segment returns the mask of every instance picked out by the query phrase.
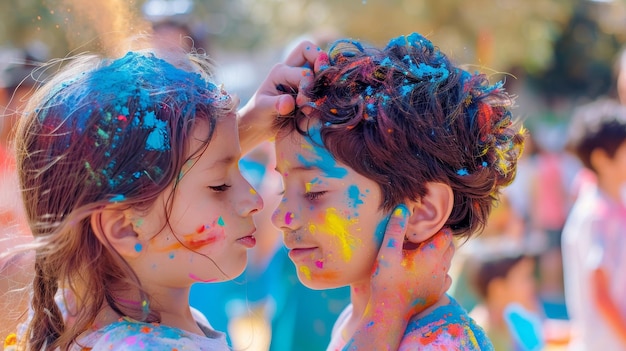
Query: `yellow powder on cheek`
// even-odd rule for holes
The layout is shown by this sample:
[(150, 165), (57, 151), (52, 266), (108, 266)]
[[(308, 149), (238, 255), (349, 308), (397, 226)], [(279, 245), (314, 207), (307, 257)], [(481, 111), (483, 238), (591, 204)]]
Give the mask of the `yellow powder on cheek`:
[(333, 235), (335, 239), (339, 242), (339, 247), (341, 251), (341, 257), (348, 263), (351, 259), (353, 254), (353, 250), (361, 244), (361, 240), (352, 235), (348, 229), (359, 221), (355, 218), (351, 219), (347, 219), (340, 215), (335, 208), (327, 208), (325, 217), (320, 224), (309, 224), (309, 229), (311, 233), (322, 233), (326, 235)]

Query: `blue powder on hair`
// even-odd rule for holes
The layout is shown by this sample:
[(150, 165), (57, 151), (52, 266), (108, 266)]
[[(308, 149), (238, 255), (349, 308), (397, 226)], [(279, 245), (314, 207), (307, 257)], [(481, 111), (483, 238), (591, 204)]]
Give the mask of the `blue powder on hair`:
[(125, 196), (121, 194), (118, 194), (114, 196), (110, 199), (110, 202), (116, 203), (114, 202), (120, 202), (125, 200)]
[(457, 174), (461, 176), (465, 176), (469, 175), (469, 171), (468, 173), (467, 169), (463, 168), (464, 169), (459, 169), (457, 172)]
[(410, 63), (409, 68), (410, 72), (416, 76), (421, 79), (425, 79), (426, 77), (430, 77), (430, 82), (435, 83), (435, 82), (440, 83), (444, 81), (448, 78), (449, 74), (448, 70), (443, 63), (439, 67), (435, 67), (428, 65), (424, 63), (420, 63), (417, 65)]

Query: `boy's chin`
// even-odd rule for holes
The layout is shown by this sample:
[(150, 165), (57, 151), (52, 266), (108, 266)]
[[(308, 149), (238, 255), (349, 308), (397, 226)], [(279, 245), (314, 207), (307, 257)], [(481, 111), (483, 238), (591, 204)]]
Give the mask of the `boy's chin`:
[(335, 282), (327, 281), (316, 280), (306, 276), (300, 272), (298, 274), (298, 278), (303, 285), (308, 288), (314, 290), (324, 290), (333, 289), (345, 286), (346, 285), (339, 284)]

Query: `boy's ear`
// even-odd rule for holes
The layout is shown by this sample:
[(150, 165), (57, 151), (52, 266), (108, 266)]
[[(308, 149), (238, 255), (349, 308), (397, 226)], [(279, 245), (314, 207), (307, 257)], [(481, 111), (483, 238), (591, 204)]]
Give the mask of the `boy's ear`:
[(451, 213), (453, 207), (454, 197), (451, 187), (447, 184), (434, 182), (430, 182), (426, 184), (427, 191), (425, 196), (419, 200), (410, 204), (410, 208), (411, 214), (408, 221), (406, 238), (411, 242), (417, 244), (426, 240), (441, 230), (448, 219)]
[(102, 210), (91, 215), (91, 227), (98, 239), (105, 245), (110, 244), (123, 258), (134, 258), (138, 256), (141, 250), (136, 249), (141, 245), (137, 234), (134, 230), (132, 223), (130, 219), (131, 209), (122, 209), (107, 206)]

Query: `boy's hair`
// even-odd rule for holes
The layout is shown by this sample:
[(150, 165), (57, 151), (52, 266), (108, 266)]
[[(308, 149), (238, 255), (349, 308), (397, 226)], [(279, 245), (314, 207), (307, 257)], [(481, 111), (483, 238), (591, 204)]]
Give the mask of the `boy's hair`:
[[(26, 335), (30, 338), (29, 348), (35, 350), (66, 349), (80, 333), (88, 329), (105, 303), (118, 313), (147, 321), (158, 321), (159, 317), (146, 308), (149, 301), (136, 275), (111, 246), (98, 240), (90, 224), (90, 216), (107, 206), (118, 203), (121, 208), (147, 209), (172, 183), (175, 189), (187, 152), (194, 156), (203, 152), (211, 139), (217, 120), (234, 110), (233, 101), (210, 81), (209, 62), (202, 56), (174, 57), (177, 67), (149, 52), (130, 52), (123, 57), (113, 60), (90, 55), (79, 56), (38, 90), (32, 98), (18, 127), (16, 146), (20, 186), (29, 224), (37, 243), (32, 305), (34, 315)], [(78, 303), (74, 324), (67, 329), (55, 300), (58, 288), (71, 289)], [(211, 129), (199, 150), (189, 150), (189, 135), (197, 120), (205, 121)], [(144, 302), (134, 306), (119, 300), (116, 289), (135, 289)], [(77, 286), (87, 293), (80, 295)], [(171, 196), (166, 208), (171, 209)]]
[(578, 157), (585, 167), (595, 172), (597, 171), (591, 163), (591, 154), (596, 149), (600, 149), (606, 152), (609, 157), (614, 157), (617, 150), (626, 140), (626, 107), (613, 100), (603, 99), (582, 106), (576, 109), (569, 126), (568, 137), (566, 145), (566, 149)]
[[(426, 182), (440, 182), (450, 185), (454, 194), (454, 207), (446, 225), (452, 229), (455, 235), (469, 235), (483, 227), (499, 189), (513, 180), (524, 140), (522, 127), (514, 127), (509, 109), (514, 101), (504, 90), (501, 82), (490, 86), (485, 75), (469, 73), (455, 66), (429, 41), (417, 33), (392, 39), (384, 49), (365, 47), (356, 41), (340, 40), (334, 43), (329, 50), (329, 62), (316, 74), (315, 81), (302, 92), (311, 100), (309, 104), (315, 111), (310, 115), (321, 122), (321, 134), (324, 145), (336, 159), (378, 184), (384, 197), (381, 207), (388, 210), (407, 200), (414, 201), (426, 196)], [(293, 118), (279, 121), (277, 127), (304, 132), (298, 125), (306, 117), (300, 112)]]

